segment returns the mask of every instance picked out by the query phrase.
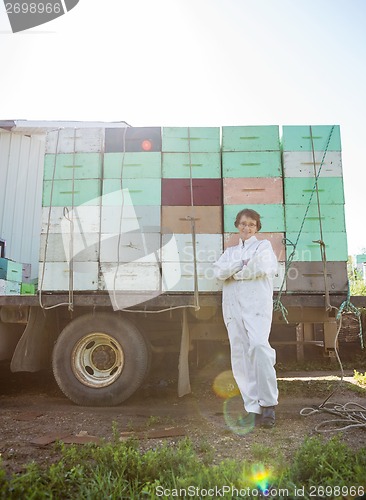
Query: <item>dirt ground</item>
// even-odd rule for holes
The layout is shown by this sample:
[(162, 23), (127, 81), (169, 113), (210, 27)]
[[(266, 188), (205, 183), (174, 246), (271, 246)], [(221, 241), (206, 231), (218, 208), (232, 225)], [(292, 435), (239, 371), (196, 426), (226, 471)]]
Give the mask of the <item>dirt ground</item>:
[[(58, 460), (54, 445), (55, 439), (82, 444), (94, 440), (111, 440), (116, 430), (122, 439), (132, 433), (141, 438), (141, 449), (157, 446), (167, 440), (173, 444), (184, 436), (188, 436), (195, 444), (198, 451), (213, 447), (212, 457), (214, 464), (226, 458), (239, 459), (250, 458), (253, 444), (267, 446), (286, 459), (290, 458), (306, 436), (317, 435), (315, 427), (330, 416), (320, 413), (305, 417), (299, 414), (303, 408), (321, 404), (334, 388), (338, 388), (330, 401), (344, 404), (350, 401), (366, 406), (366, 389), (362, 394), (349, 390), (353, 373), (345, 372), (345, 380), (339, 389), (339, 372), (336, 366), (331, 372), (303, 373), (277, 372), (280, 390), (279, 404), (276, 413), (277, 424), (273, 430), (259, 429), (238, 435), (232, 424), (243, 409), (241, 401), (234, 393), (231, 373), (226, 362), (217, 362), (200, 369), (192, 370), (191, 381), (192, 392), (180, 399), (177, 395), (177, 380), (172, 372), (153, 371), (149, 381), (132, 397), (121, 406), (108, 408), (82, 407), (75, 405), (62, 394), (53, 379), (52, 372), (11, 374), (6, 366), (0, 366), (0, 453), (3, 465), (9, 474), (23, 471), (25, 464), (34, 461), (44, 464)], [(344, 432), (341, 438), (355, 449), (366, 446), (366, 429), (355, 429)], [(327, 436), (335, 435), (331, 431)]]

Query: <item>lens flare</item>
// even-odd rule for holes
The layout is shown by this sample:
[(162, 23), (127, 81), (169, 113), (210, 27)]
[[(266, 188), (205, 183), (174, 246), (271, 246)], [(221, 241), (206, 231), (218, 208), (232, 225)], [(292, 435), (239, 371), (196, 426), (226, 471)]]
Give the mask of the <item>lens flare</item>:
[(227, 370), (219, 374), (214, 380), (213, 385), (213, 389), (216, 395), (220, 397), (225, 399), (234, 397), (240, 394), (239, 390), (236, 383), (231, 371)]

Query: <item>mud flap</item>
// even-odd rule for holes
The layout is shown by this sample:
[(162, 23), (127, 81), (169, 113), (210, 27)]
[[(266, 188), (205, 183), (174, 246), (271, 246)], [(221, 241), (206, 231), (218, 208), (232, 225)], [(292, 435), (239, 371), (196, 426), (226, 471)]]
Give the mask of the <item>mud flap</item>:
[(178, 397), (181, 397), (191, 392), (190, 380), (189, 373), (189, 364), (188, 360), (190, 343), (189, 330), (187, 314), (187, 310), (186, 307), (183, 311), (183, 316), (182, 331), (180, 351), (179, 357), (178, 374)]
[(50, 365), (48, 347), (48, 339), (46, 331), (45, 333), (46, 317), (43, 310), (38, 307), (31, 307), (30, 310), (29, 319), (26, 327), (15, 349), (11, 362), (10, 368), (12, 372), (17, 372), (22, 371), (33, 372), (48, 368)]

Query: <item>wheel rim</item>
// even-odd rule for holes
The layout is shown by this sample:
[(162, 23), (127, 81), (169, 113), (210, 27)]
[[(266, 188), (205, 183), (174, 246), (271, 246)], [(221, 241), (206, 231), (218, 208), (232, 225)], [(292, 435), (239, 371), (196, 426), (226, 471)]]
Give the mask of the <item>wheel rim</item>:
[(83, 337), (75, 346), (72, 353), (72, 368), (75, 375), (81, 383), (90, 387), (98, 388), (107, 386), (115, 382), (122, 372), (124, 364), (124, 356), (122, 347), (114, 338), (109, 335), (103, 333), (95, 332)]

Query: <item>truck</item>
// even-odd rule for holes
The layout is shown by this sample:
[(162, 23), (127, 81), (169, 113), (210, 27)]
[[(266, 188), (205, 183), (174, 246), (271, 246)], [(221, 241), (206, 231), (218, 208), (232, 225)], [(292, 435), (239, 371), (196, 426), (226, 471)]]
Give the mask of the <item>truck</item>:
[[(257, 237), (270, 239), (278, 260), (278, 270), (274, 282), (273, 330), (278, 332), (275, 344), (296, 346), (297, 359), (303, 359), (305, 345), (317, 345), (329, 358), (335, 355), (338, 327), (337, 316), (340, 306), (349, 299), (347, 268), (348, 253), (345, 221), (340, 129), (337, 125), (241, 125), (214, 127), (133, 127), (124, 122), (86, 122), (1, 120), (0, 129), (0, 361), (9, 360), (11, 371), (35, 371), (51, 368), (58, 386), (69, 399), (78, 405), (109, 406), (121, 404), (134, 394), (147, 379), (152, 361), (164, 362), (164, 356), (177, 356), (179, 397), (190, 392), (189, 357), (205, 352), (207, 342), (228, 342), (221, 309), (221, 284), (214, 276), (213, 265), (227, 246), (239, 244), (234, 225), (236, 213), (243, 208), (253, 208), (260, 213), (263, 226)], [(292, 327), (290, 337), (286, 334), (288, 325)]]

